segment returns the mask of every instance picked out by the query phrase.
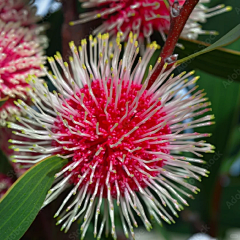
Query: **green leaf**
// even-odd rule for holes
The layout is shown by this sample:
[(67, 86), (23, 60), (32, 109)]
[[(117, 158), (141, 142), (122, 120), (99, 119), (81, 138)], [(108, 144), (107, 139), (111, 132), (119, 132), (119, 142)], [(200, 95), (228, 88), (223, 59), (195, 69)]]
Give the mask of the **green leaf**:
[(0, 107), (2, 107), (4, 103), (8, 100), (8, 97), (6, 97), (1, 99), (0, 100)]
[[(182, 64), (179, 68), (188, 67), (190, 68), (202, 70), (206, 72), (225, 79), (228, 79), (228, 81), (240, 81), (240, 52), (228, 49), (220, 48), (205, 55), (201, 55), (194, 59), (191, 59), (187, 62)], [(181, 39), (179, 42), (186, 46), (184, 51), (180, 49), (176, 49), (176, 51), (179, 55), (181, 57), (189, 56), (190, 54), (198, 49), (202, 49), (204, 47), (210, 45), (203, 42), (194, 40), (195, 41), (189, 41), (185, 39)]]
[(225, 35), (214, 43), (204, 49), (193, 54), (177, 61), (180, 64), (185, 62), (191, 59), (203, 54), (214, 50), (227, 45), (235, 41), (239, 38), (240, 38), (240, 24), (238, 24), (238, 25)]
[(20, 239), (29, 227), (37, 215), (43, 203), (47, 193), (53, 182), (55, 173), (59, 171), (68, 161), (55, 156), (51, 157), (47, 158), (37, 164), (30, 169), (16, 181), (1, 200), (0, 203), (0, 232), (1, 240), (13, 239), (16, 240)]

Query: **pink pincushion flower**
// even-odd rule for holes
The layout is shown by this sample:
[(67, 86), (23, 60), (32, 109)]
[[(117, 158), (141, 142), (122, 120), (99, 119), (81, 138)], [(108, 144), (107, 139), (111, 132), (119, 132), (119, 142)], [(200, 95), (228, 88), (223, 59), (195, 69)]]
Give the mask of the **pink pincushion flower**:
[[(77, 93), (77, 98), (83, 98), (84, 108), (79, 101), (77, 106), (75, 99), (65, 100), (70, 109), (77, 109), (77, 116), (70, 110), (68, 113), (72, 120), (65, 124), (59, 116), (55, 122), (52, 131), (57, 134), (62, 133), (61, 141), (66, 143), (64, 147), (57, 141), (53, 141), (52, 145), (57, 148), (60, 148), (59, 155), (66, 149), (66, 155), (73, 146), (73, 142), (77, 143), (77, 147), (74, 148), (73, 161), (77, 163), (83, 162), (76, 167), (72, 172), (70, 180), (77, 185), (79, 181), (79, 174), (89, 173), (91, 169), (97, 169), (96, 174), (87, 174), (83, 181), (84, 186), (88, 181), (90, 182), (89, 191), (93, 193), (97, 182), (102, 186), (104, 185), (108, 175), (109, 165), (104, 165), (104, 159), (111, 163), (110, 167), (114, 173), (109, 182), (110, 194), (119, 201), (118, 190), (123, 196), (127, 185), (134, 191), (138, 191), (138, 187), (133, 180), (133, 175), (142, 187), (146, 187), (144, 180), (144, 172), (141, 171), (142, 165), (139, 159), (145, 159), (146, 164), (150, 169), (160, 168), (165, 164), (159, 159), (152, 161), (152, 151), (169, 154), (168, 147), (169, 143), (165, 142), (150, 146), (145, 129), (150, 129), (154, 126), (163, 125), (163, 119), (166, 115), (162, 107), (161, 101), (154, 102), (155, 109), (154, 114), (150, 110), (153, 106), (151, 105), (152, 95), (148, 94), (147, 90), (143, 91), (142, 96), (139, 95), (139, 91), (142, 91), (142, 85), (133, 83), (130, 86), (124, 79), (121, 88), (121, 93), (112, 85), (112, 98), (116, 98), (118, 94), (119, 101), (113, 101), (109, 96), (109, 102), (102, 90), (101, 82), (97, 80), (91, 84), (92, 93), (96, 99), (92, 98), (87, 85)], [(161, 128), (161, 134), (166, 135), (171, 134), (170, 128), (166, 125)], [(151, 135), (151, 139), (158, 138), (159, 132), (154, 130)], [(79, 125), (79, 134), (69, 132), (70, 128), (78, 129)], [(111, 79), (106, 84), (106, 89), (111, 89)], [(157, 170), (150, 173), (154, 177), (158, 175)], [(124, 176), (124, 178), (116, 178), (115, 173)], [(107, 197), (107, 190), (104, 188), (103, 196)], [(99, 113), (99, 109), (104, 109), (103, 116)], [(89, 162), (84, 162), (83, 159), (93, 159)], [(89, 120), (89, 125), (86, 124), (85, 117)], [(146, 135), (146, 139), (136, 140)], [(124, 125), (120, 132), (119, 125)], [(72, 142), (67, 143), (70, 137)], [(132, 156), (129, 153), (136, 153)], [(100, 118), (96, 118), (97, 114)], [(138, 97), (138, 102), (135, 101)], [(85, 138), (80, 137), (85, 135)]]
[(35, 33), (27, 28), (21, 27), (20, 23), (15, 23), (11, 22), (7, 23), (0, 21), (0, 29), (1, 33), (0, 38), (0, 50), (1, 54), (0, 59), (0, 90), (2, 94), (12, 97), (16, 97), (16, 95), (23, 97), (22, 94), (26, 92), (26, 88), (28, 85), (25, 80), (29, 74), (34, 74), (38, 76), (42, 76), (43, 75), (40, 69), (40, 65), (44, 60), (42, 49), (36, 38)]
[(36, 15), (36, 7), (34, 7), (30, 4), (30, 0), (0, 0), (0, 19), (5, 22), (21, 22), (21, 26), (29, 26), (32, 28), (36, 27), (36, 22), (40, 21), (40, 17)]
[[(121, 56), (122, 47), (119, 36), (113, 46), (109, 41), (109, 34), (94, 39), (90, 35), (89, 56), (87, 52), (87, 41), (83, 40), (78, 50), (72, 42), (70, 46), (74, 57), (70, 57), (71, 70), (67, 63), (63, 62), (61, 55), (57, 53), (55, 58), (62, 70), (64, 78), (61, 74), (54, 59), (49, 57), (49, 62), (53, 70), (53, 75), (43, 68), (46, 73), (59, 92), (49, 92), (47, 85), (34, 76), (29, 77), (28, 81), (33, 90), (29, 90), (37, 111), (21, 100), (15, 104), (31, 118), (19, 117), (19, 123), (9, 123), (7, 126), (17, 131), (13, 133), (27, 139), (19, 141), (15, 138), (11, 140), (12, 148), (16, 151), (12, 158), (14, 162), (32, 165), (49, 156), (57, 155), (69, 160), (68, 164), (56, 175), (56, 181), (45, 199), (44, 206), (52, 201), (68, 187), (73, 187), (54, 216), (59, 217), (57, 224), (62, 224), (62, 229), (68, 230), (73, 222), (79, 218), (83, 219), (81, 227), (83, 239), (93, 217), (94, 219), (94, 235), (100, 239), (105, 226), (108, 234), (110, 223), (112, 236), (116, 240), (114, 209), (117, 205), (125, 234), (129, 237), (129, 231), (134, 239), (133, 226), (137, 227), (137, 222), (134, 216), (134, 211), (139, 216), (148, 230), (152, 227), (144, 208), (161, 224), (161, 219), (169, 223), (175, 221), (167, 210), (166, 206), (174, 216), (178, 216), (177, 211), (181, 210), (183, 205), (188, 205), (183, 196), (192, 197), (189, 191), (196, 193), (198, 188), (187, 183), (185, 179), (190, 177), (200, 180), (200, 176), (207, 176), (208, 171), (200, 167), (191, 165), (190, 162), (203, 164), (201, 152), (212, 152), (213, 146), (201, 140), (195, 142), (198, 138), (209, 137), (204, 133), (186, 133), (186, 129), (210, 125), (214, 116), (204, 114), (211, 110), (202, 90), (196, 91), (197, 87), (193, 87), (184, 96), (177, 94), (182, 89), (194, 84), (198, 78), (191, 77), (194, 72), (179, 74), (175, 76), (171, 72), (176, 68), (176, 64), (167, 70), (167, 63), (152, 86), (147, 90), (148, 82), (154, 69), (161, 63), (160, 58), (154, 67), (150, 66), (148, 76), (143, 80), (148, 63), (158, 46), (154, 43), (150, 44), (142, 58), (135, 62), (139, 51), (137, 39), (137, 35), (130, 34), (125, 51)], [(180, 152), (190, 152), (194, 154), (194, 158), (181, 156)], [(184, 124), (184, 120), (193, 118), (190, 122)], [(29, 157), (29, 152), (36, 154)], [(191, 97), (185, 98), (191, 92)], [(101, 212), (103, 217), (99, 220)]]
[[(99, 33), (108, 32), (115, 37), (118, 31), (123, 33), (121, 39), (123, 42), (131, 31), (139, 35), (140, 39), (145, 38), (150, 42), (150, 37), (154, 31), (159, 31), (164, 41), (165, 39), (165, 33), (167, 33), (170, 27), (170, 8), (169, 4), (172, 6), (176, 0), (101, 0), (94, 0), (90, 1), (86, 0), (79, 0), (83, 2), (82, 7), (95, 9), (94, 10), (80, 14), (81, 20), (69, 23), (71, 24), (82, 23), (99, 18), (103, 18), (103, 23), (98, 28), (93, 31), (93, 34), (97, 35)], [(210, 17), (230, 10), (230, 7), (224, 7), (224, 5), (219, 5), (213, 8), (208, 8), (202, 3), (207, 3), (211, 0), (200, 0), (200, 1), (188, 20), (182, 33), (182, 36), (187, 38), (196, 39), (199, 34), (215, 34), (215, 31), (205, 31), (201, 29), (200, 23), (206, 22), (206, 19)], [(179, 5), (182, 6), (185, 0), (179, 0)]]
[[(41, 35), (41, 31), (44, 30), (44, 26), (39, 26), (34, 23), (38, 18), (33, 14), (35, 13), (30, 6), (26, 5), (26, 1), (22, 0), (13, 1), (9, 0), (5, 1), (0, 0), (0, 78), (0, 98), (3, 98), (7, 96), (11, 98), (21, 98), (26, 100), (26, 89), (28, 85), (25, 80), (29, 74), (33, 74), (39, 77), (44, 76), (39, 66), (45, 62), (44, 51), (47, 42), (46, 37)], [(10, 100), (1, 107), (0, 112), (0, 116), (3, 115), (0, 119), (1, 125), (5, 126), (5, 120), (12, 115), (5, 117), (5, 113), (10, 113), (9, 111), (12, 104)], [(5, 110), (4, 114), (1, 110)]]
[[(27, 95), (26, 88), (29, 86), (25, 80), (29, 74), (33, 74), (39, 77), (44, 76), (39, 66), (45, 62), (44, 49), (47, 45), (47, 38), (40, 33), (44, 30), (44, 27), (35, 23), (40, 19), (35, 15), (36, 9), (31, 5), (30, 5), (28, 0), (18, 0), (14, 1), (10, 0), (0, 0), (0, 79), (0, 98), (10, 97), (11, 98), (21, 98), (25, 100), (27, 99)], [(14, 101), (10, 99), (0, 108), (0, 125), (5, 126), (7, 120), (12, 120), (12, 116), (19, 115), (19, 109), (11, 103)]]

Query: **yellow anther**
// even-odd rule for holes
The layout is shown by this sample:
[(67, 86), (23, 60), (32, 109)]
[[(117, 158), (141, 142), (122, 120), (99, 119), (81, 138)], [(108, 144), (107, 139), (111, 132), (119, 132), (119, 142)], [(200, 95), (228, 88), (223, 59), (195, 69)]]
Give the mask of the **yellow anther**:
[(194, 83), (195, 83), (199, 80), (200, 76), (196, 76), (194, 79)]
[(56, 53), (59, 58), (61, 58), (61, 56), (60, 52), (57, 51)]
[(186, 74), (186, 71), (183, 71), (180, 75), (179, 73), (179, 77), (181, 77)]
[(71, 48), (75, 46), (73, 41), (69, 42), (70, 49)]

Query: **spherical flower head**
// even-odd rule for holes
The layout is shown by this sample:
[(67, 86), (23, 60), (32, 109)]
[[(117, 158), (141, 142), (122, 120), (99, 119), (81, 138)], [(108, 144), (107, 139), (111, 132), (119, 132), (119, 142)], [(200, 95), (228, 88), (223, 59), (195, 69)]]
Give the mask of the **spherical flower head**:
[(33, 27), (34, 24), (40, 20), (40, 17), (36, 15), (36, 7), (32, 6), (29, 0), (0, 0), (0, 19), (5, 22), (21, 22), (22, 27), (23, 26), (29, 26)]
[(7, 191), (11, 186), (13, 183), (12, 179), (6, 175), (1, 173), (0, 174), (0, 199), (2, 198)]
[[(28, 1), (21, 0), (13, 1), (9, 0), (5, 1), (0, 0), (0, 29), (1, 33), (0, 38), (0, 98), (10, 97), (11, 98), (21, 98), (25, 100), (27, 99), (27, 87), (29, 86), (25, 81), (29, 74), (39, 77), (43, 76), (40, 66), (41, 64), (45, 63), (44, 51), (47, 41), (45, 36), (41, 35), (41, 33), (45, 27), (36, 25), (38, 19), (35, 15), (35, 10), (30, 5), (26, 5)], [(11, 117), (10, 111), (11, 100), (0, 108), (0, 115), (5, 116), (0, 118), (1, 125), (4, 126), (6, 118)], [(6, 111), (9, 115), (5, 118)], [(4, 114), (1, 110), (5, 110)]]
[[(146, 78), (144, 76), (149, 61), (158, 46), (154, 43), (150, 44), (142, 58), (137, 59), (139, 51), (137, 39), (137, 35), (130, 34), (125, 52), (121, 53), (122, 47), (119, 36), (114, 45), (109, 42), (109, 34), (99, 35), (97, 40), (90, 36), (89, 50), (86, 40), (82, 40), (81, 46), (77, 48), (73, 43), (69, 43), (73, 55), (70, 59), (71, 70), (68, 64), (63, 62), (61, 55), (57, 53), (54, 58), (48, 59), (54, 73), (45, 72), (59, 92), (49, 92), (47, 84), (43, 83), (33, 76), (29, 83), (32, 87), (33, 102), (38, 110), (35, 110), (20, 100), (15, 104), (32, 118), (18, 117), (19, 123), (9, 123), (8, 126), (16, 131), (16, 135), (28, 138), (38, 142), (11, 140), (13, 147), (17, 151), (13, 157), (15, 162), (21, 163), (34, 164), (49, 156), (56, 155), (69, 160), (68, 164), (56, 175), (56, 182), (47, 195), (44, 206), (53, 200), (68, 187), (73, 187), (54, 216), (59, 217), (57, 224), (62, 224), (62, 230), (68, 231), (73, 221), (82, 218), (82, 239), (84, 237), (92, 218), (94, 218), (94, 235), (100, 240), (104, 227), (108, 235), (110, 223), (112, 237), (116, 239), (114, 208), (118, 206), (120, 216), (125, 234), (134, 238), (133, 226), (138, 227), (134, 212), (141, 218), (146, 228), (150, 230), (151, 224), (144, 209), (147, 208), (150, 215), (160, 224), (162, 220), (170, 223), (174, 221), (166, 206), (175, 217), (187, 202), (183, 196), (192, 197), (189, 191), (196, 193), (198, 188), (187, 183), (185, 179), (190, 177), (200, 180), (200, 176), (207, 176), (208, 171), (198, 166), (193, 166), (189, 163), (203, 163), (200, 152), (212, 152), (213, 146), (202, 140), (194, 142), (199, 138), (208, 137), (208, 134), (194, 132), (190, 133), (185, 132), (186, 129), (208, 125), (212, 124), (213, 116), (204, 114), (211, 110), (203, 92), (194, 85), (198, 78), (192, 76), (194, 72), (188, 73), (184, 72), (175, 76), (171, 74), (177, 65), (167, 68), (167, 63), (153, 85), (147, 89), (149, 80), (156, 67), (162, 62), (160, 58), (154, 67), (150, 66)], [(186, 95), (177, 94), (183, 89), (193, 86)], [(39, 154), (29, 158), (22, 153), (30, 151)], [(179, 152), (190, 152), (196, 157), (184, 157)], [(62, 69), (64, 76), (61, 75), (55, 60)], [(185, 123), (185, 119), (194, 119), (189, 122)], [(33, 126), (38, 126), (37, 131)], [(199, 118), (202, 114), (206, 115)]]
[[(164, 33), (167, 33), (170, 27), (170, 7), (174, 5), (179, 4), (179, 6), (174, 7), (178, 12), (186, 0), (180, 0), (176, 4), (174, 0), (109, 0), (105, 1), (99, 0), (87, 1), (89, 0), (81, 0), (83, 8), (90, 8), (89, 12), (80, 14), (80, 21), (71, 22), (70, 24), (82, 23), (99, 18), (103, 18), (103, 23), (92, 32), (96, 35), (99, 33), (108, 32), (115, 37), (118, 31), (123, 33), (121, 39), (123, 42), (131, 31), (139, 35), (140, 39), (146, 38), (149, 43), (150, 41), (150, 37), (154, 31), (159, 31), (164, 41), (166, 37)], [(214, 8), (207, 8), (203, 3), (211, 2), (209, 0), (201, 0), (197, 6), (193, 11), (183, 31), (182, 36), (187, 38), (196, 39), (199, 34), (216, 33), (215, 31), (205, 31), (201, 29), (201, 25), (199, 23), (205, 22), (207, 18), (221, 13), (230, 10), (230, 8), (223, 5), (219, 5)], [(95, 9), (91, 11), (92, 7)]]

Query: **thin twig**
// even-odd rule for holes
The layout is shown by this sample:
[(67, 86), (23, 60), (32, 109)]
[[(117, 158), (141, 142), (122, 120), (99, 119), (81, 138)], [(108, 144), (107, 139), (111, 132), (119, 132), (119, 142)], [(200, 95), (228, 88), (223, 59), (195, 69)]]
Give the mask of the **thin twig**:
[(179, 38), (182, 31), (190, 15), (195, 7), (199, 1), (200, 0), (186, 0), (184, 4), (178, 13), (177, 6), (178, 4), (176, 0), (173, 5), (174, 6), (170, 6), (171, 10), (170, 29), (168, 33), (167, 39), (163, 48), (160, 55), (161, 59), (161, 63), (159, 65), (155, 70), (150, 78), (148, 88), (154, 83), (162, 69), (167, 59), (173, 55), (174, 50)]

